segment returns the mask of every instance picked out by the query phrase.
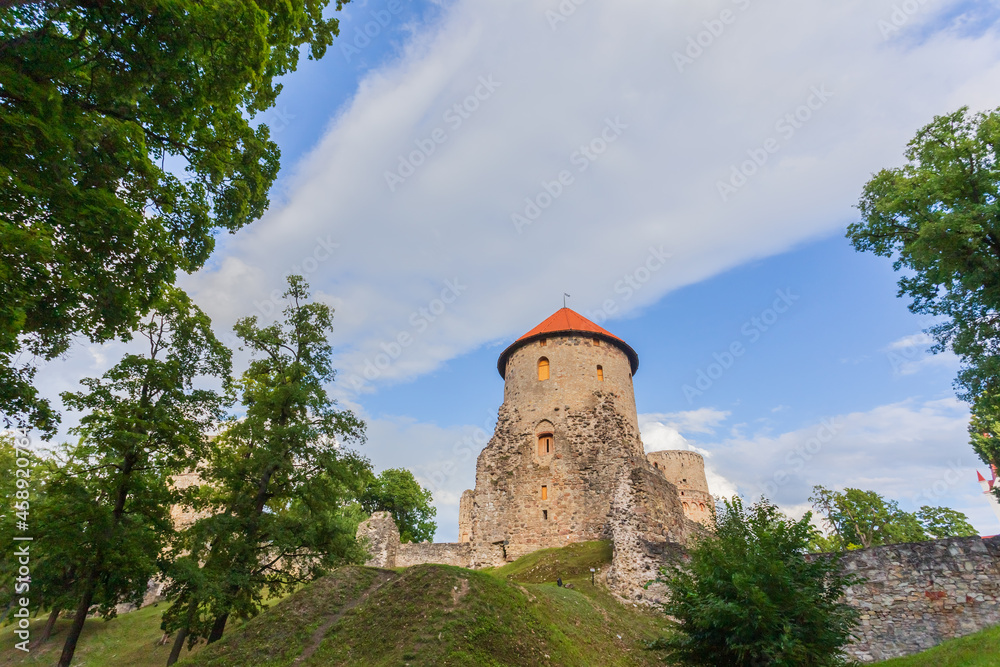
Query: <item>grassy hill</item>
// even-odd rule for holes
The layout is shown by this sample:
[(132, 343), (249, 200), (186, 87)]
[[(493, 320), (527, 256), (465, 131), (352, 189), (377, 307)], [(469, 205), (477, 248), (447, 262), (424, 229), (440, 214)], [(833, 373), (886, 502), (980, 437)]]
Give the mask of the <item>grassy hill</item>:
[[(590, 567), (606, 569), (610, 562), (610, 545), (602, 541), (537, 552), (493, 571), (476, 571), (441, 565), (422, 565), (396, 571), (352, 566), (343, 568), (283, 599), (257, 618), (230, 630), (220, 642), (182, 655), (184, 667), (215, 667), (353, 665), (510, 665), (639, 666), (664, 664), (661, 652), (643, 650), (643, 643), (667, 632), (667, 622), (662, 614), (615, 601), (603, 588), (590, 584)], [(98, 667), (119, 665), (163, 667), (170, 645), (158, 646), (161, 605), (126, 614), (110, 622), (89, 619), (74, 664)], [(12, 648), (11, 627), (0, 630), (0, 665), (26, 664), (53, 665), (67, 624), (60, 624), (52, 640), (26, 658)], [(558, 588), (553, 582), (557, 576), (574, 588)]]

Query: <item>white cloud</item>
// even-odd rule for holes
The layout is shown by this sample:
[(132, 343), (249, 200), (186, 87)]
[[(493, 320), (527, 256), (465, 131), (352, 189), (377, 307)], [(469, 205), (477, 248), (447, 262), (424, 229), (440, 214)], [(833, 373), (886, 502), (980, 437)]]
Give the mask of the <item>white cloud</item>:
[(694, 445), (683, 436), (682, 432), (698, 434), (714, 434), (715, 427), (723, 423), (730, 413), (710, 408), (700, 408), (696, 410), (672, 413), (654, 413), (638, 415), (639, 426), (646, 452), (665, 450), (688, 450), (700, 452), (705, 458), (706, 477), (710, 491), (716, 498), (731, 497), (737, 494), (737, 486), (718, 472), (712, 460), (712, 451)]
[[(610, 304), (616, 314), (634, 310), (681, 286), (841, 228), (857, 215), (851, 208), (871, 171), (898, 162), (915, 128), (971, 99), (982, 107), (1000, 104), (997, 34), (963, 37), (955, 30), (928, 30), (932, 9), (913, 17), (901, 32), (922, 40), (883, 39), (876, 22), (893, 11), (889, 0), (676, 3), (640, 0), (612, 4), (586, 3), (552, 30), (545, 13), (558, 7), (552, 0), (458, 0), (445, 9), (440, 24), (415, 37), (396, 62), (369, 75), (289, 182), (287, 201), (225, 245), (223, 258), (185, 284), (223, 327), (248, 311), (269, 311), (267, 294), (281, 287), (281, 275), (297, 267), (338, 309), (335, 338), (343, 380), (394, 381), (414, 377), (467, 350), (523, 331), (553, 310), (565, 290), (584, 315)], [(673, 59), (725, 7), (739, 14), (695, 61), (679, 73)], [(779, 149), (724, 203), (717, 184), (766, 145)], [(519, 235), (510, 216), (533, 214), (526, 197), (544, 204), (560, 193)], [(401, 159), (421, 164), (390, 192), (385, 173), (398, 171)], [(603, 151), (594, 161), (580, 157), (581, 146)], [(665, 263), (650, 260), (658, 252), (672, 255)], [(940, 2), (942, 14), (959, 3)], [(619, 281), (631, 276), (638, 289)]]
[(767, 433), (734, 435), (718, 441), (699, 439), (692, 448), (709, 451), (711, 464), (719, 475), (735, 484), (743, 495), (754, 497), (763, 494), (786, 509), (800, 513), (815, 484), (838, 489), (849, 487), (870, 489), (900, 501), (905, 508), (912, 510), (924, 505), (944, 505), (966, 512), (975, 525), (985, 534), (996, 533), (1000, 527), (979, 494), (975, 471), (981, 465), (967, 443), (968, 408), (966, 404), (950, 398), (924, 401), (911, 400), (877, 407), (867, 411), (833, 416), (804, 427), (777, 435)]
[(956, 371), (960, 365), (960, 358), (949, 350), (935, 354), (928, 349), (935, 343), (934, 338), (927, 333), (921, 332), (909, 335), (892, 342), (886, 348), (885, 353), (894, 374), (902, 376), (911, 375), (929, 368), (940, 368), (950, 371)]

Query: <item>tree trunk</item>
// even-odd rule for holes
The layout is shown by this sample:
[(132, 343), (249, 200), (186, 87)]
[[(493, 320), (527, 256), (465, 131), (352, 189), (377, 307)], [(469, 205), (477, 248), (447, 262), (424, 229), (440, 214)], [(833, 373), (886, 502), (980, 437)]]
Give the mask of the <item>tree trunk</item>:
[(216, 617), (216, 618), (207, 641), (208, 645), (220, 639), (221, 639), (228, 619), (228, 612)]
[(47, 641), (50, 637), (56, 621), (61, 611), (58, 607), (53, 609), (52, 609), (40, 636), (36, 641), (35, 646), (39, 646)]
[(178, 659), (185, 640), (189, 633), (189, 629), (193, 623), (197, 610), (198, 604), (196, 599), (192, 599), (189, 604), (184, 626), (179, 629), (167, 663), (167, 667), (173, 665)]
[(69, 667), (71, 662), (90, 607), (96, 590), (97, 574), (97, 566), (95, 566), (88, 577), (80, 602), (76, 610), (73, 621), (68, 633), (59, 662), (57, 667)]
[(188, 627), (182, 627), (177, 631), (177, 635), (170, 654), (166, 663), (168, 667), (176, 663), (178, 659), (185, 640), (188, 634)]

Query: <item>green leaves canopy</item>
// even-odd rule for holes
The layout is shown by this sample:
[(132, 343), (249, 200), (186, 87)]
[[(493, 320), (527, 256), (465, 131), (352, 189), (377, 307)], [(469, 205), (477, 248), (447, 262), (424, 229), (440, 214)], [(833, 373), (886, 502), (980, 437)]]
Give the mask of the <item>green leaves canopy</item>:
[(815, 486), (810, 501), (831, 527), (834, 535), (829, 539), (819, 539), (815, 543), (819, 550), (840, 550), (953, 537), (973, 536), (978, 534), (970, 524), (964, 514), (950, 508), (923, 506), (914, 514), (900, 509), (896, 501), (884, 498), (876, 492), (847, 488), (842, 492), (832, 491), (821, 486)]
[(432, 541), (437, 526), (433, 519), (437, 509), (430, 505), (433, 496), (429, 490), (422, 488), (409, 470), (398, 468), (385, 470), (369, 482), (360, 498), (361, 507), (369, 514), (379, 511), (386, 511), (391, 513), (399, 531), (401, 542), (421, 542)]
[(321, 58), (337, 31), (337, 20), (322, 17), (329, 0), (77, 0), (0, 0), (0, 412), (53, 433), (57, 416), (32, 386), (34, 361), (18, 360), (20, 351), (50, 359), (66, 350), (73, 335), (81, 334), (97, 342), (128, 335), (179, 270), (191, 272), (201, 267), (211, 252), (218, 230), (234, 231), (260, 217), (268, 204), (267, 192), (277, 173), (279, 153), (266, 126), (251, 127), (253, 116), (273, 105), (280, 88), (273, 80), (296, 69), (301, 45), (309, 45), (309, 58)]
[(764, 665), (793, 667), (845, 665), (841, 650), (849, 642), (857, 613), (840, 600), (844, 590), (856, 580), (840, 573), (837, 558), (806, 558), (805, 550), (816, 530), (811, 526), (809, 513), (799, 521), (790, 520), (765, 499), (747, 508), (738, 497), (724, 503), (718, 515), (715, 534), (703, 537), (689, 553), (691, 562), (661, 571), (660, 581), (669, 588), (669, 599), (663, 610), (677, 620), (676, 633), (657, 644), (671, 650), (671, 658), (683, 665), (713, 667), (720, 665), (755, 667)]

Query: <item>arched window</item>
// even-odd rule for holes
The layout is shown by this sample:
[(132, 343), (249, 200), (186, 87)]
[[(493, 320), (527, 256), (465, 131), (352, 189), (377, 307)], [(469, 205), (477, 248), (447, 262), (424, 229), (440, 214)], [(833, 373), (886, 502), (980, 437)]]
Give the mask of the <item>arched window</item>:
[(543, 433), (538, 436), (538, 456), (544, 456), (552, 453), (553, 443), (553, 434), (549, 433)]
[(658, 463), (656, 462), (654, 462), (654, 468), (658, 469)]
[(547, 487), (548, 486), (545, 485), (541, 486), (541, 500), (547, 500)]
[(688, 503), (684, 501), (683, 505), (683, 509), (687, 512), (690, 508)]
[(538, 379), (541, 381), (549, 379), (549, 361), (546, 357), (541, 357), (538, 362)]
[(604, 373), (603, 368), (601, 365), (597, 365), (597, 374), (598, 380), (603, 382), (604, 380)]

